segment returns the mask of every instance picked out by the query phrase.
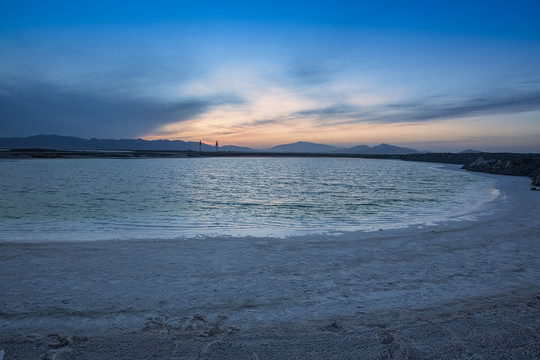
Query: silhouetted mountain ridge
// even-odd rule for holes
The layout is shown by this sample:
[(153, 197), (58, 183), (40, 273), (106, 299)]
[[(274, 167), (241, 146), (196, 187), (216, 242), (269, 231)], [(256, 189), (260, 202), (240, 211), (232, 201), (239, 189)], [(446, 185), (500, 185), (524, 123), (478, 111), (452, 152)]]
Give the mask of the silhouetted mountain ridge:
[[(188, 142), (180, 140), (109, 139), (99, 139), (95, 138), (87, 139), (77, 137), (54, 135), (35, 135), (37, 136), (0, 138), (0, 148), (9, 149), (21, 149), (25, 148), (40, 149), (71, 150), (145, 150), (192, 151), (215, 151), (215, 145), (203, 143), (199, 150), (199, 142)], [(386, 144), (382, 144), (375, 146), (360, 145), (349, 148), (341, 148), (329, 145), (301, 141), (294, 143), (281, 145), (263, 150), (231, 145), (220, 146), (219, 151), (229, 151), (248, 152), (259, 151), (283, 153), (325, 153), (346, 154), (411, 154), (418, 153), (418, 150)]]
[(269, 149), (263, 151), (273, 152), (294, 153), (330, 153), (336, 151), (338, 148), (334, 146), (327, 145), (301, 141), (299, 142), (293, 143), (275, 146)]
[[(165, 140), (123, 139), (99, 139), (95, 138), (87, 139), (75, 137), (54, 135), (37, 135), (23, 138), (19, 137), (5, 138), (0, 138), (0, 148), (10, 149), (33, 148), (40, 148), (62, 150), (144, 150), (199, 151), (199, 142), (187, 142), (180, 140)], [(218, 148), (223, 151), (253, 151), (250, 148), (230, 145)], [(202, 143), (200, 150), (205, 151), (214, 151), (216, 146)]]
[(466, 150), (459, 152), (464, 154), (473, 153), (483, 153), (483, 151), (476, 150), (472, 149), (466, 149)]
[(366, 145), (359, 145), (349, 148), (341, 148), (333, 146), (308, 142), (304, 142), (300, 141), (295, 143), (280, 145), (264, 150), (270, 152), (304, 153), (325, 153), (358, 154), (387, 154), (391, 155), (398, 154), (409, 154), (418, 153), (418, 151), (414, 149), (385, 144), (384, 143), (376, 146), (371, 147)]
[(401, 147), (384, 143), (373, 147), (370, 147), (365, 145), (361, 145), (357, 146), (347, 149), (347, 153), (354, 154), (383, 154), (394, 155), (411, 154), (418, 153), (418, 151), (411, 148)]

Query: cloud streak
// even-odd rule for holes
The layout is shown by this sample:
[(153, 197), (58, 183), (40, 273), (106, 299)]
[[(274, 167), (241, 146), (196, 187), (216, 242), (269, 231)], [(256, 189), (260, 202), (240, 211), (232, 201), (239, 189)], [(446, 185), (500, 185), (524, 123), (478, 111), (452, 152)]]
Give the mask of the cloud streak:
[(203, 97), (186, 97), (173, 100), (163, 100), (126, 94), (115, 93), (112, 88), (110, 93), (91, 90), (66, 88), (56, 84), (36, 81), (27, 81), (14, 85), (0, 85), (0, 112), (2, 116), (2, 136), (16, 136), (30, 132), (37, 134), (84, 134), (88, 137), (136, 137), (141, 136), (165, 124), (181, 122), (192, 119), (218, 106), (241, 103), (242, 99), (230, 94), (219, 94)]
[(413, 123), (435, 121), (486, 115), (512, 114), (540, 110), (540, 90), (517, 94), (475, 96), (465, 99), (457, 99), (451, 100), (449, 96), (445, 99), (438, 98), (437, 103), (430, 103), (430, 98), (407, 103), (385, 104), (368, 107), (357, 106), (343, 103), (321, 108), (308, 109), (294, 113), (292, 117), (305, 118), (313, 118), (322, 126), (327, 124), (366, 123)]

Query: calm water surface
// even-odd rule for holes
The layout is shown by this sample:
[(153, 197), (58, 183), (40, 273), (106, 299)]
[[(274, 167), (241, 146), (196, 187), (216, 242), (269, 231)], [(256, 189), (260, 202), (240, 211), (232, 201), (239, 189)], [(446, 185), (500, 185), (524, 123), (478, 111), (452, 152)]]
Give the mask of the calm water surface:
[(320, 232), (333, 232), (393, 228), (416, 224), (431, 224), (464, 216), (479, 209), (484, 203), (496, 197), (495, 180), (466, 172), (445, 170), (434, 164), (381, 160), (326, 158), (188, 158), (184, 159), (55, 159), (0, 161), (0, 241), (46, 241), (63, 240), (72, 241), (141, 238), (170, 238), (215, 235), (231, 235), (282, 236)]

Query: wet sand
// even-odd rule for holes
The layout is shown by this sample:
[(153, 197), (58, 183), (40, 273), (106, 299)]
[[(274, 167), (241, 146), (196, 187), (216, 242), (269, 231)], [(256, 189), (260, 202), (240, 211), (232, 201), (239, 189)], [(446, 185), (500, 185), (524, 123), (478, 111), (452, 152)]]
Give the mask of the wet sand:
[(532, 192), (527, 178), (496, 176), (500, 181), (501, 199), (491, 204), (495, 213), (467, 221), (452, 222), (429, 227), (336, 235), (305, 236), (288, 239), (262, 238), (228, 238), (31, 244), (0, 242), (0, 349), (5, 350), (5, 359), (263, 359), (267, 358), (325, 359), (392, 358), (431, 359), (528, 359), (540, 357), (540, 192)]

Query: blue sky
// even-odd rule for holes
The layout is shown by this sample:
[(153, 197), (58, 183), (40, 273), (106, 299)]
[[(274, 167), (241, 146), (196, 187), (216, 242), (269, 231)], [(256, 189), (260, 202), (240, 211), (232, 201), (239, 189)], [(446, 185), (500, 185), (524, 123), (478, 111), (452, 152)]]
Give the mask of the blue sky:
[(262, 3), (243, 1), (170, 1), (90, 2), (81, 4), (71, 1), (0, 1), (0, 136), (23, 136), (51, 134), (107, 138), (179, 139), (263, 147), (298, 141), (307, 141), (345, 146), (386, 142), (434, 151), (459, 151), (469, 147), (490, 151), (540, 152), (540, 23), (540, 2), (536, 1), (331, 1), (282, 1)]

